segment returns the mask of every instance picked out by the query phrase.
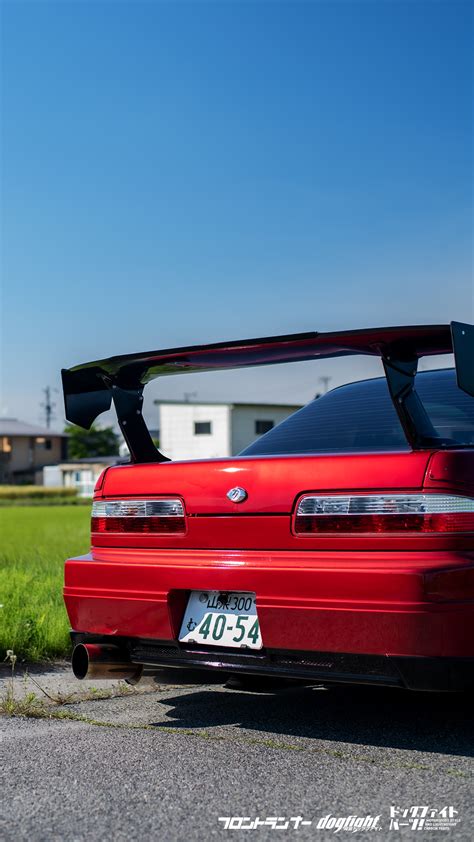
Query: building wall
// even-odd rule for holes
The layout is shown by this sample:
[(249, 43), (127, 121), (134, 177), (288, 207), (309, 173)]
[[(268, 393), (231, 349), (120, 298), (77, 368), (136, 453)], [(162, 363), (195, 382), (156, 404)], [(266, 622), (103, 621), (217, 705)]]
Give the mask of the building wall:
[[(275, 426), (297, 410), (299, 406), (282, 407), (275, 405), (250, 406), (240, 405), (208, 405), (163, 403), (159, 405), (160, 425), (160, 451), (173, 460), (217, 458), (236, 455), (258, 437), (256, 430), (256, 421), (270, 421)], [(211, 422), (211, 434), (195, 434), (195, 423)]]
[[(230, 442), (230, 407), (226, 405), (198, 405), (184, 404), (159, 404), (160, 424), (160, 449), (163, 454), (174, 460), (199, 459), (222, 457), (231, 455)], [(211, 422), (211, 434), (195, 434), (195, 423)]]
[(45, 443), (39, 443), (35, 437), (23, 436), (8, 436), (9, 444), (12, 450), (8, 453), (2, 453), (2, 472), (5, 478), (1, 481), (11, 482), (16, 480), (14, 475), (16, 471), (25, 471), (43, 467), (45, 465), (57, 463), (62, 458), (62, 438), (57, 436), (51, 435), (49, 438), (51, 445), (51, 449), (46, 449)]
[(63, 473), (59, 465), (54, 465), (50, 466), (46, 466), (43, 468), (42, 479), (42, 484), (46, 487), (53, 487), (58, 488), (64, 486), (64, 482)]
[(92, 465), (90, 466), (77, 466), (68, 469), (66, 466), (61, 466), (63, 477), (63, 485), (67, 488), (75, 488), (79, 497), (92, 497), (95, 485), (98, 478), (104, 467), (100, 465)]
[(93, 494), (94, 488), (99, 476), (102, 472), (110, 463), (67, 463), (51, 466), (45, 466), (43, 469), (43, 484), (48, 487), (58, 487), (75, 488), (77, 492), (78, 496), (91, 497)]
[(274, 427), (299, 408), (299, 406), (289, 407), (282, 407), (267, 405), (259, 406), (235, 406), (232, 410), (232, 438), (231, 443), (232, 455), (236, 455), (240, 452), (257, 438), (259, 437), (256, 431), (256, 421), (272, 421)]
[(50, 436), (51, 445), (51, 449), (46, 449), (44, 445), (39, 444), (35, 441), (34, 450), (34, 463), (35, 467), (42, 467), (46, 465), (55, 463), (64, 457), (62, 446), (63, 439), (59, 437)]

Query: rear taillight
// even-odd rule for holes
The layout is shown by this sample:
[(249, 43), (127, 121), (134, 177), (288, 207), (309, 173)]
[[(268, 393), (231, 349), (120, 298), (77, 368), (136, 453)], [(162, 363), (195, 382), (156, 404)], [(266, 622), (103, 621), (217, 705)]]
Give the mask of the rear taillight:
[(185, 534), (185, 517), (183, 503), (179, 498), (161, 498), (150, 500), (117, 500), (97, 501), (93, 502), (91, 528), (94, 533), (120, 533)]
[(386, 494), (382, 495), (332, 495), (322, 496), (308, 495), (299, 500), (294, 521), (294, 530), (296, 534), (335, 533), (364, 533), (369, 534), (414, 532), (427, 533), (474, 532), (474, 499), (466, 497), (432, 494)]

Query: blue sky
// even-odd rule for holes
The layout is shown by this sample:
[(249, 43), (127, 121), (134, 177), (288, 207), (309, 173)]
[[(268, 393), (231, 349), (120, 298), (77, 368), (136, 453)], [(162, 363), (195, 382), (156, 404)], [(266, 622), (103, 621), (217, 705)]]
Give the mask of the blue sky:
[[(59, 368), (115, 353), (259, 335), (404, 323), (474, 320), (472, 261), (472, 4), (468, 2), (224, 2), (4, 2), (2, 6), (2, 235), (2, 413), (38, 422), (42, 386), (59, 387)], [(153, 385), (151, 397), (173, 398), (197, 389), (200, 399), (307, 401), (318, 388), (318, 375), (329, 374), (333, 385), (376, 370), (376, 363), (343, 360), (222, 375), (169, 378)], [(57, 427), (62, 425), (62, 396), (58, 395)]]

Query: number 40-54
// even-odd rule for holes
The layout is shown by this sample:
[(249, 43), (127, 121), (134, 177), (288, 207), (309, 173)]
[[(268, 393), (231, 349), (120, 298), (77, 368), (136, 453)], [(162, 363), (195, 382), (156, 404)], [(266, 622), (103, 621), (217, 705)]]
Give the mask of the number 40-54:
[[(200, 635), (206, 640), (210, 633), (215, 641), (219, 641), (222, 638), (225, 631), (227, 618), (224, 614), (217, 615), (215, 619), (214, 625), (211, 632), (211, 626), (213, 618), (213, 614), (208, 614), (198, 629)], [(238, 616), (236, 622), (236, 630), (237, 634), (233, 636), (233, 641), (238, 643), (242, 641), (246, 635), (255, 645), (257, 641), (259, 633), (259, 626), (258, 619), (256, 619), (248, 632), (245, 623), (250, 618), (247, 616)]]

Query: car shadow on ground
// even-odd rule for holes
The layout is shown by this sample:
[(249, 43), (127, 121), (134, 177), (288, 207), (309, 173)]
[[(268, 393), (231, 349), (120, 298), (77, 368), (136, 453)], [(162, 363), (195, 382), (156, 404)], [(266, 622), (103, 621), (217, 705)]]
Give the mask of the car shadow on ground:
[(472, 695), (421, 693), (386, 688), (347, 686), (325, 687), (292, 687), (265, 693), (214, 690), (199, 688), (186, 694), (164, 699), (159, 703), (167, 708), (164, 721), (152, 723), (158, 728), (167, 727), (190, 729), (206, 729), (228, 725), (244, 730), (282, 736), (342, 742), (470, 757), (474, 755), (474, 736), (472, 724)]

